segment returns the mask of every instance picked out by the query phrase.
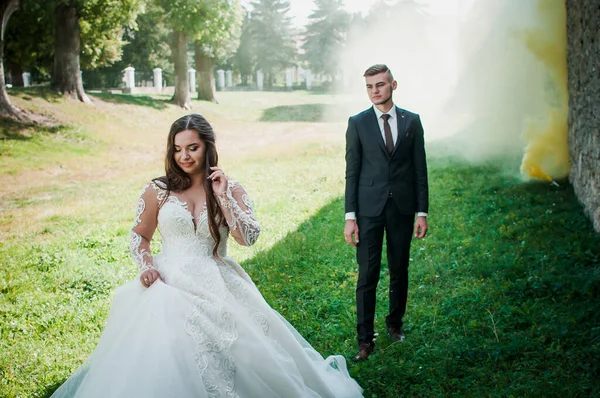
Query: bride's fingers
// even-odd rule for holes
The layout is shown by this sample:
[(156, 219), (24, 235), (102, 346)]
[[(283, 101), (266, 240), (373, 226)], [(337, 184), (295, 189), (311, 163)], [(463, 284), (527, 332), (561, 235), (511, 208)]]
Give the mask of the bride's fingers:
[(223, 170), (217, 167), (211, 167), (209, 168), (213, 171), (208, 175), (207, 179), (215, 180), (221, 177), (225, 177)]
[(151, 273), (151, 277), (149, 278), (150, 282), (150, 284), (153, 284), (159, 277), (159, 275), (157, 271), (153, 270)]

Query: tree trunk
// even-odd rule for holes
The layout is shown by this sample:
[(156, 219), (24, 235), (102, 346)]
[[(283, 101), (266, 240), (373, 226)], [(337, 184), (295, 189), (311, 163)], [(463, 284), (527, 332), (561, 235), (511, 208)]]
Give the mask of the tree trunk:
[(74, 99), (78, 99), (87, 104), (91, 104), (91, 101), (84, 91), (80, 71), (80, 35), (79, 18), (76, 7), (66, 5), (59, 2), (55, 9), (56, 22), (55, 41), (55, 50), (52, 80), (52, 89), (66, 96)]
[(11, 14), (18, 8), (18, 0), (2, 0), (0, 3), (0, 19), (1, 23), (0, 28), (0, 116), (5, 117), (11, 117), (23, 121), (29, 122), (29, 119), (17, 108), (12, 105), (9, 98), (6, 90), (4, 69), (3, 62), (4, 40), (4, 32)]
[(209, 56), (202, 50), (202, 46), (199, 42), (195, 42), (195, 61), (197, 74), (198, 78), (197, 79), (198, 99), (210, 101), (214, 103), (218, 103), (216, 96), (215, 80), (214, 75), (215, 59)]
[(173, 51), (175, 76), (176, 84), (175, 83), (174, 101), (177, 105), (185, 109), (191, 109), (191, 102), (188, 78), (187, 55), (187, 39), (184, 32), (180, 31), (173, 31)]

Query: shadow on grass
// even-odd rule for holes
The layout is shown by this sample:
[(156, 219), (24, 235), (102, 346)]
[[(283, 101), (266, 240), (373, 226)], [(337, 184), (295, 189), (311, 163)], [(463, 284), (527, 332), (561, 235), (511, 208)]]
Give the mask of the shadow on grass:
[(94, 92), (87, 94), (93, 98), (97, 98), (103, 101), (118, 104), (125, 104), (149, 107), (158, 110), (162, 110), (167, 108), (168, 100), (158, 99), (145, 95), (119, 94), (104, 93), (98, 93)]
[(70, 127), (61, 125), (46, 126), (39, 124), (34, 125), (29, 123), (24, 123), (8, 118), (0, 118), (0, 141), (6, 141), (10, 140), (15, 141), (27, 141), (33, 138), (36, 133), (40, 133), (55, 134)]
[[(151, 96), (144, 95), (116, 94), (100, 92), (85, 92), (92, 99), (97, 98), (103, 101), (118, 104), (126, 104), (144, 106), (159, 110), (165, 109), (169, 100), (158, 99)], [(18, 87), (9, 89), (9, 94), (20, 98), (29, 101), (36, 97), (42, 98), (49, 102), (57, 102), (63, 98), (63, 96), (52, 90), (49, 85), (41, 85), (37, 86), (31, 86), (26, 88)]]
[(65, 379), (60, 382), (57, 382), (48, 387), (46, 387), (43, 391), (42, 390), (38, 396), (44, 398), (50, 398), (54, 392), (67, 380)]
[(343, 241), (343, 224), (339, 221), (343, 214), (343, 198), (338, 198), (321, 208), (315, 215), (304, 222), (294, 231), (289, 233), (269, 250), (257, 254), (243, 264), (269, 303), (300, 331), (303, 336), (321, 352), (328, 355), (334, 353), (349, 354), (354, 347), (344, 345), (345, 340), (354, 340), (354, 285), (352, 274), (355, 269), (354, 250)]
[[(430, 169), (431, 196), (430, 233), (426, 239), (413, 242), (411, 254), (409, 301), (406, 318), (407, 343), (393, 343), (384, 335), (388, 280), (384, 258), (378, 293), (376, 329), (380, 334), (373, 360), (350, 366), (350, 371), (365, 390), (365, 396), (557, 396), (562, 391), (571, 391), (573, 395), (590, 396), (600, 393), (596, 380), (600, 367), (600, 275), (600, 236), (594, 232), (568, 182), (564, 181), (558, 186), (542, 182), (525, 183), (496, 164), (471, 165), (454, 160), (432, 161)], [(243, 263), (270, 305), (280, 312), (322, 355), (341, 354), (348, 358), (355, 350), (354, 288), (356, 280), (355, 252), (343, 242), (343, 198), (331, 202), (268, 250)]]
[(264, 110), (260, 120), (268, 122), (318, 122), (322, 120), (327, 104), (302, 104), (300, 105), (288, 105), (272, 107)]
[(54, 91), (50, 87), (48, 83), (43, 85), (39, 85), (27, 87), (15, 87), (8, 89), (8, 94), (21, 98), (21, 99), (29, 101), (33, 99), (33, 97), (38, 97), (43, 99), (48, 102), (53, 103), (59, 102), (63, 97), (63, 96)]
[(260, 120), (266, 122), (328, 122), (339, 121), (339, 115), (344, 114), (345, 110), (343, 105), (318, 103), (314, 104), (285, 105), (268, 108), (264, 110)]

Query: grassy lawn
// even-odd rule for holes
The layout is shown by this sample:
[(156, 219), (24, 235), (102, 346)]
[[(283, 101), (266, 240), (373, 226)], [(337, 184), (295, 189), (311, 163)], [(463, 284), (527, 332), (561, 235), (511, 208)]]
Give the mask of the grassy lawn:
[[(429, 144), (431, 203), (428, 238), (413, 243), (405, 343), (392, 343), (384, 333), (388, 279), (383, 264), (376, 325), (380, 335), (375, 352), (369, 361), (348, 367), (363, 388), (367, 397), (434, 396), (600, 396), (600, 236), (594, 233), (568, 183), (523, 182), (518, 174), (519, 158), (513, 155), (472, 165), (446, 155), (442, 144)], [(137, 274), (128, 254), (128, 237), (138, 193), (146, 181), (161, 174), (166, 135), (173, 120), (187, 112), (170, 105), (165, 97), (92, 94), (94, 107), (61, 100), (41, 89), (13, 90), (10, 98), (19, 106), (54, 117), (58, 128), (29, 128), (3, 123), (0, 130), (0, 397), (45, 397), (78, 367), (95, 347), (107, 317), (113, 290)], [(353, 251), (343, 240), (344, 135), (346, 118), (359, 107), (335, 96), (305, 93), (229, 93), (219, 93), (220, 104), (194, 102), (193, 112), (203, 113), (216, 129), (221, 163), (227, 174), (243, 183), (253, 199), (262, 229), (260, 240), (251, 249), (230, 245), (230, 253), (248, 271), (269, 303), (292, 323), (324, 356), (337, 353), (349, 358), (356, 352), (354, 290), (357, 274)]]

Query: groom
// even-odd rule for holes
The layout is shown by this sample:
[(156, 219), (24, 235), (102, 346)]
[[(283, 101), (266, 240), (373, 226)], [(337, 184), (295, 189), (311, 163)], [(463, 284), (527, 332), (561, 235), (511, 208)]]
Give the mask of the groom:
[(364, 74), (368, 94), (373, 106), (349, 119), (346, 135), (346, 177), (345, 204), (346, 218), (344, 232), (346, 242), (356, 248), (359, 272), (356, 290), (357, 316), (357, 327), (359, 350), (353, 361), (367, 360), (374, 348), (374, 321), (376, 302), (376, 288), (379, 280), (384, 230), (386, 239), (388, 268), (390, 276), (389, 299), (389, 312), (386, 323), (390, 338), (395, 341), (404, 341), (403, 322), (407, 300), (409, 253), (412, 236), (423, 238), (427, 232), (428, 184), (423, 129), (419, 116), (394, 105), (391, 95), (398, 86), (386, 64), (378, 64), (367, 69)]

